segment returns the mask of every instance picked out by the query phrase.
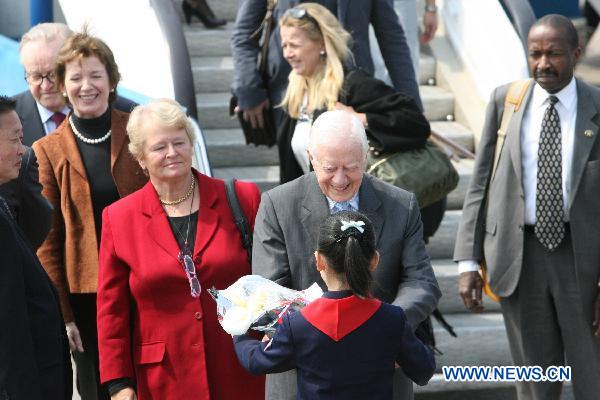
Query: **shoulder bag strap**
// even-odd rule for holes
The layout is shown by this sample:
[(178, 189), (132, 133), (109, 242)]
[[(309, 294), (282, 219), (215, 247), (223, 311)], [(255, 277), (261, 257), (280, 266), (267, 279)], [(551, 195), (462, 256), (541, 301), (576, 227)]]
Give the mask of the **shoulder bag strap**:
[[(532, 79), (514, 81), (509, 88), (505, 97), (503, 114), (500, 127), (498, 131), (498, 136), (495, 149), (492, 172), (488, 180), (485, 197), (487, 202), (487, 198), (490, 185), (495, 176), (498, 165), (501, 152), (505, 141), (507, 129), (514, 114), (519, 110), (524, 96), (532, 82)], [(483, 290), (494, 302), (499, 302), (500, 298), (494, 293), (489, 284), (487, 276), (487, 266), (484, 258), (480, 263), (481, 274), (484, 284)]]
[(532, 82), (532, 79), (526, 79), (524, 80), (514, 81), (509, 88), (505, 97), (503, 114), (500, 127), (498, 131), (498, 136), (496, 144), (493, 167), (490, 182), (494, 179), (495, 173), (497, 169), (500, 155), (505, 141), (507, 131), (510, 121), (515, 113), (519, 110), (521, 104), (524, 96)]
[(266, 77), (266, 73), (269, 43), (269, 39), (271, 35), (273, 24), (273, 11), (277, 3), (277, 0), (267, 0), (267, 7), (265, 15), (259, 27), (252, 34), (250, 38), (254, 40), (259, 40), (261, 36), (263, 41), (261, 45), (260, 58), (258, 64), (258, 69), (261, 76), (264, 80)]
[(251, 266), (252, 252), (252, 235), (248, 221), (240, 205), (238, 197), (235, 188), (236, 179), (232, 178), (225, 181), (227, 198), (229, 206), (233, 216), (235, 224), (240, 232), (242, 239), (242, 246), (247, 252), (247, 257)]

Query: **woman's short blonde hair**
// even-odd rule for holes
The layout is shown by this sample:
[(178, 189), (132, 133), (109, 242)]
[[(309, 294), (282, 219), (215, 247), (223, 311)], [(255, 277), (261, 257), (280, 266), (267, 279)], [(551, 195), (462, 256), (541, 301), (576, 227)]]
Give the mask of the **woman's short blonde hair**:
[(87, 26), (84, 26), (81, 32), (72, 33), (60, 49), (55, 69), (57, 83), (60, 89), (64, 90), (65, 84), (66, 68), (66, 64), (74, 60), (96, 56), (105, 67), (109, 81), (110, 88), (115, 89), (109, 93), (109, 102), (110, 106), (117, 99), (117, 86), (121, 78), (121, 76), (112, 51), (106, 43), (100, 39), (91, 35), (88, 30)]
[(184, 129), (190, 141), (191, 146), (195, 143), (195, 136), (193, 124), (189, 119), (180, 104), (173, 100), (165, 98), (161, 98), (153, 100), (146, 104), (135, 107), (130, 115), (127, 126), (127, 132), (130, 141), (128, 148), (130, 152), (137, 161), (141, 160), (143, 156), (143, 148), (146, 136), (148, 124), (157, 124), (164, 128), (177, 130)]
[(280, 27), (293, 27), (298, 28), (306, 32), (309, 38), (314, 41), (323, 41), (325, 49), (325, 54), (322, 58), (323, 62), (315, 71), (312, 77), (299, 76), (292, 70), (289, 76), (289, 84), (284, 98), (281, 105), (292, 118), (298, 118), (300, 107), (302, 103), (304, 92), (307, 91), (309, 108), (311, 112), (317, 109), (330, 110), (334, 109), (343, 85), (344, 78), (343, 63), (353, 57), (350, 48), (351, 36), (341, 25), (335, 16), (325, 7), (316, 3), (301, 3), (294, 8), (306, 10), (307, 16), (300, 18), (295, 18), (290, 12), (286, 12), (279, 22)]

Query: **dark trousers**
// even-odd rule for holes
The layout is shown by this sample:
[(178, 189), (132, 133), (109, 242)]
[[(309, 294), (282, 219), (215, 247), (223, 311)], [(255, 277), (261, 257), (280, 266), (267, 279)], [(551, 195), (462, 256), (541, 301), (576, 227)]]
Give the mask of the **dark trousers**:
[(76, 385), (82, 400), (111, 400), (105, 388), (100, 385), (99, 370), (98, 341), (96, 315), (96, 294), (72, 294), (70, 297), (70, 302), (78, 329), (81, 336), (84, 352), (73, 351), (73, 356), (76, 366)]
[[(598, 399), (600, 395), (600, 338), (594, 337), (592, 326), (594, 315), (591, 307), (595, 299), (582, 297), (582, 292), (577, 279), (571, 236), (568, 230), (566, 237), (556, 250), (550, 252), (541, 245), (532, 231), (526, 229), (524, 242), (522, 271), (517, 288), (511, 296), (501, 299), (501, 306), (514, 364), (518, 366), (535, 365), (543, 367), (567, 365), (571, 367), (571, 377), (573, 385), (573, 391), (577, 400), (587, 400)], [(562, 382), (518, 382), (517, 391), (519, 400), (560, 400)], [(595, 286), (598, 282), (589, 282)]]

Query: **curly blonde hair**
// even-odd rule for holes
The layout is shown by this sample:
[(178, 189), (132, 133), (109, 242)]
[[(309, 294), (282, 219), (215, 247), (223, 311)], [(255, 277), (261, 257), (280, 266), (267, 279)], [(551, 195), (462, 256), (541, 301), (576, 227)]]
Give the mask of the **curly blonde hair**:
[(180, 104), (173, 100), (165, 98), (158, 98), (146, 104), (135, 107), (131, 113), (126, 128), (130, 142), (128, 146), (129, 151), (137, 161), (141, 160), (143, 156), (143, 148), (147, 133), (145, 128), (148, 123), (157, 124), (165, 128), (174, 129), (184, 129), (191, 144), (195, 143), (195, 137), (194, 128)]
[(281, 105), (292, 118), (298, 118), (304, 94), (306, 91), (309, 107), (307, 111), (311, 112), (317, 109), (333, 110), (338, 99), (344, 80), (343, 62), (353, 57), (350, 48), (351, 36), (341, 25), (337, 19), (327, 8), (315, 3), (302, 3), (295, 8), (305, 9), (310, 18), (296, 18), (286, 12), (279, 22), (280, 27), (293, 27), (298, 28), (306, 32), (310, 40), (317, 41), (323, 41), (326, 54), (322, 62), (316, 69), (312, 76), (308, 77), (299, 76), (292, 70), (288, 78), (289, 82), (287, 90)]

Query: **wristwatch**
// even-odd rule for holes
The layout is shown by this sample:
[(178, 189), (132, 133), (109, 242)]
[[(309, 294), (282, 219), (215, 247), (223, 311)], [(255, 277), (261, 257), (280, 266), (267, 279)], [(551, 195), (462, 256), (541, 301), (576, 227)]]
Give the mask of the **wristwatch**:
[(425, 11), (428, 12), (436, 13), (437, 11), (437, 6), (434, 4), (425, 4)]

